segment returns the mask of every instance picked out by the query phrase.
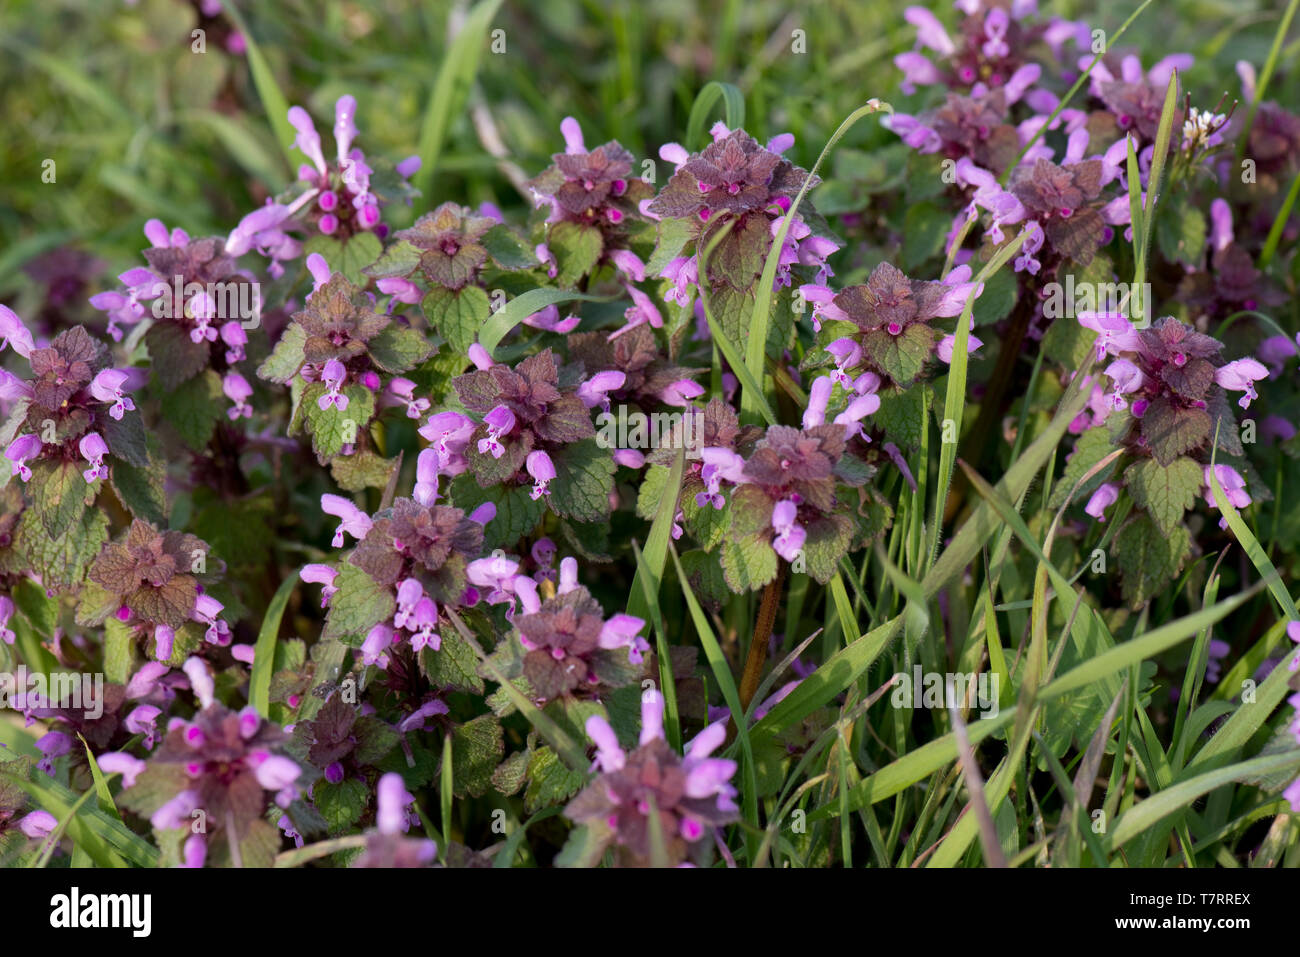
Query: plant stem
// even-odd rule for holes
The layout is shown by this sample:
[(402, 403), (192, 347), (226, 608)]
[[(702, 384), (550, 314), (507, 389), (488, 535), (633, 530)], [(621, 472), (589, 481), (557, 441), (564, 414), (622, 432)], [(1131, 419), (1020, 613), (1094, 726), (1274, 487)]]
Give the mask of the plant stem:
[(767, 655), (767, 648), (774, 626), (786, 573), (786, 565), (783, 561), (778, 563), (777, 576), (765, 587), (760, 600), (760, 605), (753, 635), (749, 647), (739, 690), (741, 706), (746, 712), (758, 687)]

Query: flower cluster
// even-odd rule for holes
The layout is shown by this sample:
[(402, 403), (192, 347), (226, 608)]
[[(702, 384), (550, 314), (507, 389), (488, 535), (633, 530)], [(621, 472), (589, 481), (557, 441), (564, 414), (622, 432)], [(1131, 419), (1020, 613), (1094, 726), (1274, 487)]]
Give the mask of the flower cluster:
[[(13, 473), (26, 484), (32, 480), (34, 464), (42, 473), (36, 484), (43, 485), (61, 470), (79, 462), (86, 485), (109, 477), (106, 456), (135, 457), (125, 446), (132, 440), (122, 424), (126, 413), (135, 411), (135, 403), (127, 393), (129, 373), (111, 367), (108, 350), (78, 325), (61, 333), (45, 348), (36, 348), (28, 331), (13, 312), (0, 305), (0, 334), (31, 366), (32, 378), (26, 381), (0, 369), (0, 399), (17, 404), (12, 426), (17, 434), (3, 451)], [(105, 435), (118, 449), (111, 449)]]
[[(282, 809), (299, 796), (296, 785), (302, 770), (297, 763), (279, 752), (287, 738), (280, 728), (262, 719), (251, 707), (235, 712), (214, 700), (213, 679), (199, 659), (190, 659), (184, 667), (202, 708), (189, 721), (174, 718), (158, 750), (147, 761), (110, 762), (110, 767), (128, 771), (128, 786), (119, 799), (123, 805), (144, 816), (160, 831), (183, 829), (189, 832), (182, 849), (185, 866), (200, 867), (213, 857), (233, 866), (268, 866), (279, 841), (275, 829), (263, 819), (269, 791)], [(192, 827), (196, 820), (203, 820), (203, 828)]]
[(222, 646), (231, 644), (230, 626), (220, 617), (225, 606), (205, 591), (201, 583), (219, 570), (207, 568), (209, 549), (205, 542), (190, 534), (177, 531), (160, 532), (150, 524), (137, 518), (119, 542), (110, 543), (103, 549), (88, 572), (89, 580), (103, 590), (105, 607), (142, 637), (154, 640), (154, 658), (164, 662), (174, 657), (173, 645), (179, 630), (202, 628), (205, 641)]
[(565, 807), (565, 816), (589, 828), (598, 852), (612, 846), (619, 866), (684, 866), (707, 862), (715, 829), (737, 818), (736, 788), (729, 783), (736, 770), (736, 761), (709, 756), (724, 742), (725, 730), (723, 723), (710, 725), (688, 744), (685, 756), (676, 754), (665, 741), (663, 731), (663, 697), (650, 690), (642, 696), (642, 725), (637, 749), (625, 753), (609, 723), (597, 715), (587, 719), (586, 732), (596, 745), (599, 776)]

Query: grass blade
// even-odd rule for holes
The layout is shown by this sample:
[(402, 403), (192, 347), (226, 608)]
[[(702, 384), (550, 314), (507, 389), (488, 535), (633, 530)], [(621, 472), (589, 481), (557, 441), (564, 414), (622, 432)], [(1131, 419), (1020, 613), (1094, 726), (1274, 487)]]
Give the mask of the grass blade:
[(873, 98), (846, 118), (830, 138), (790, 206), (774, 238), (759, 281), (755, 305), (750, 318), (745, 364), (751, 378), (758, 386), (758, 390), (744, 389), (741, 396), (741, 415), (754, 421), (759, 411), (758, 399), (763, 398), (761, 387), (764, 377), (768, 327), (776, 272), (788, 231), (814, 176), (830, 152), (849, 129), (865, 116), (882, 110), (893, 113), (892, 106)]
[(268, 63), (242, 15), (233, 3), (225, 3), (222, 10), (231, 20), (239, 31), (245, 43), (248, 62), (256, 90), (266, 112), (274, 136), (286, 160), (288, 171), (295, 171), (301, 158), (295, 155), (293, 144), (296, 138), (296, 132), (288, 120), (289, 104)]
[(249, 701), (261, 716), (268, 717), (270, 704), (269, 697), (271, 680), (274, 670), (275, 654), (279, 630), (288, 601), (299, 580), (298, 571), (294, 570), (281, 584), (273, 596), (264, 616), (255, 645), (254, 659), (250, 675)]
[(449, 40), (422, 123), (417, 150), (423, 164), (412, 182), (427, 197), (452, 119), (464, 108), (479, 67), (488, 30), (503, 0), (482, 0), (468, 15), (461, 30)]
[(592, 295), (577, 292), (546, 288), (537, 288), (524, 293), (512, 299), (488, 318), (479, 331), (479, 342), (489, 354), (493, 354), (499, 344), (509, 332), (526, 318), (550, 305), (574, 300), (607, 301), (612, 297)]
[(712, 81), (703, 87), (694, 102), (689, 115), (685, 145), (689, 150), (704, 145), (705, 124), (712, 109), (719, 99), (723, 99), (724, 107), (725, 125), (732, 130), (743, 127), (745, 116), (744, 96), (734, 84)]

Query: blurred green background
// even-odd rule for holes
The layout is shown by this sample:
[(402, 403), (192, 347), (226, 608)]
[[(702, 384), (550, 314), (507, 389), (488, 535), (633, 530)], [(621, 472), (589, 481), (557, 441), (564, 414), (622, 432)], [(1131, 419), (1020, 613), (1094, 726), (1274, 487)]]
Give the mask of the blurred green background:
[[(138, 260), (144, 220), (155, 216), (198, 235), (227, 232), (241, 216), (292, 179), (228, 13), (205, 16), (199, 4), (172, 0), (5, 0), (0, 11), (0, 85), (5, 133), (0, 139), (0, 299), (19, 309), (41, 293), (31, 265), (48, 250), (69, 246), (96, 257), (94, 292)], [(808, 167), (842, 118), (873, 95), (909, 111), (927, 94), (902, 97), (891, 56), (911, 47), (916, 31), (902, 19), (903, 4), (847, 0), (802, 4), (764, 0), (626, 2), (622, 0), (505, 0), (490, 22), (503, 53), (484, 43), (476, 81), (450, 119), (432, 187), (413, 211), (391, 210), (385, 219), (398, 226), (442, 200), (494, 201), (507, 210), (524, 206), (509, 173), (532, 175), (563, 145), (557, 125), (566, 114), (580, 119), (590, 145), (615, 137), (640, 157), (654, 157), (660, 143), (683, 137), (690, 108), (700, 88), (713, 79), (735, 83), (746, 95), (747, 127), (760, 139), (788, 129), (798, 137), (792, 158)], [(348, 91), (357, 97), (361, 148), (394, 161), (416, 152), (428, 105), (453, 32), (473, 6), (458, 2), (276, 0), (237, 6), (288, 103), (304, 105), (315, 117), (329, 152), (334, 99)], [(1121, 46), (1139, 48), (1147, 65), (1169, 52), (1192, 51), (1199, 59), (1187, 79), (1196, 101), (1210, 106), (1222, 91), (1238, 93), (1237, 59), (1262, 65), (1282, 10), (1280, 0), (1156, 0), (1130, 29)], [(876, 124), (855, 127), (828, 172), (845, 179), (868, 174), (870, 147), (898, 142)], [(1083, 20), (1113, 33), (1138, 4), (1134, 3), (1044, 3), (1043, 11)], [(1294, 43), (1285, 49), (1269, 93), (1294, 107)], [(930, 5), (950, 26), (959, 17), (946, 1)], [(55, 183), (41, 181), (45, 160), (55, 161)], [(206, 52), (194, 53), (194, 29), (202, 29)], [(792, 51), (795, 32), (802, 30), (807, 52)]]

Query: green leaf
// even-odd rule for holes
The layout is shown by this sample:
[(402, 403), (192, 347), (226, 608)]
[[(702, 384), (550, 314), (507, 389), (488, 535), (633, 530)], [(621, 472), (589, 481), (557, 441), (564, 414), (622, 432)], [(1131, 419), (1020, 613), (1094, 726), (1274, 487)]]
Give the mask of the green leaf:
[(98, 487), (86, 483), (77, 462), (63, 460), (37, 462), (32, 469), (32, 479), (27, 483), (32, 499), (32, 508), (39, 517), (46, 534), (53, 539), (59, 538), (79, 520), (87, 505), (87, 492)]
[(1164, 467), (1153, 459), (1141, 459), (1129, 466), (1124, 475), (1125, 484), (1138, 507), (1145, 509), (1163, 535), (1170, 535), (1185, 511), (1193, 507), (1203, 482), (1203, 469), (1193, 459), (1182, 457)]
[[(1049, 504), (1050, 509), (1060, 509), (1078, 481), (1115, 449), (1106, 425), (1099, 425), (1091, 428), (1081, 434), (1076, 441), (1074, 450), (1067, 461), (1062, 478), (1054, 485)], [(1076, 500), (1083, 499), (1108, 479), (1114, 470), (1114, 464), (1102, 469), (1082, 486), (1076, 496)]]
[(1166, 534), (1145, 514), (1137, 513), (1117, 534), (1114, 544), (1116, 560), (1121, 572), (1124, 597), (1134, 608), (1172, 586), (1191, 551), (1191, 540), (1189, 531), (1180, 524)]
[(119, 684), (126, 685), (135, 669), (135, 653), (137, 641), (133, 629), (113, 616), (104, 621), (105, 640), (104, 645), (104, 660), (105, 676), (107, 680)]
[(1156, 459), (1163, 465), (1169, 465), (1181, 455), (1198, 447), (1209, 438), (1211, 427), (1210, 415), (1202, 408), (1182, 408), (1174, 405), (1162, 395), (1151, 402), (1141, 420), (1141, 430)]
[(372, 626), (391, 617), (396, 609), (396, 603), (391, 590), (376, 583), (360, 568), (345, 562), (340, 567), (335, 580), (336, 591), (331, 598), (323, 638), (354, 639), (357, 646)]
[(546, 512), (545, 498), (532, 500), (527, 486), (517, 486), (504, 490), (497, 488), (483, 489), (471, 475), (465, 474), (454, 479), (450, 495), (451, 500), (468, 514), (485, 501), (492, 501), (497, 509), (496, 515), (484, 528), (484, 548), (489, 551), (495, 548), (512, 546), (522, 537), (531, 533)]
[(208, 367), (211, 351), (207, 342), (195, 343), (191, 340), (184, 326), (177, 322), (165, 319), (154, 321), (145, 334), (145, 342), (151, 362), (150, 368), (154, 371), (164, 391), (170, 393)]
[(903, 237), (900, 268), (910, 274), (930, 259), (939, 255), (943, 248), (944, 240), (952, 225), (952, 214), (928, 202), (922, 202), (910, 207), (905, 215), (902, 229)]
[(370, 421), (374, 414), (374, 393), (357, 383), (346, 386), (342, 392), (348, 399), (348, 408), (341, 410), (332, 404), (321, 410), (317, 400), (327, 391), (321, 383), (314, 383), (305, 390), (302, 400), (307, 430), (312, 437), (313, 447), (319, 457), (324, 460), (338, 454), (345, 445), (355, 443), (358, 435)]
[(46, 639), (52, 638), (59, 621), (59, 598), (47, 596), (43, 588), (31, 581), (21, 581), (13, 586), (10, 595), (17, 609), (26, 619), (30, 625)]
[(500, 763), (504, 753), (504, 737), (502, 728), (494, 714), (484, 714), (456, 728), (452, 735), (452, 763), (454, 792), (457, 797), (481, 797), (491, 785), (492, 774)]
[(898, 443), (901, 448), (909, 450), (919, 449), (926, 424), (926, 410), (929, 398), (928, 386), (920, 386), (900, 393), (884, 392), (880, 394), (881, 406), (871, 417), (871, 423), (884, 431), (886, 437)]
[(434, 688), (456, 690), (481, 695), (484, 690), (484, 682), (478, 672), (477, 658), (472, 648), (458, 635), (449, 629), (442, 629), (440, 649), (436, 650), (426, 647), (419, 653), (419, 663), (422, 672)]
[(435, 350), (433, 345), (416, 329), (393, 322), (367, 343), (367, 351), (378, 367), (387, 372), (396, 374), (408, 371), (426, 360)]
[(687, 219), (661, 219), (658, 225), (657, 242), (653, 253), (646, 265), (646, 277), (658, 276), (671, 261), (681, 255), (682, 251), (694, 236), (694, 227)]
[(207, 368), (198, 379), (162, 398), (160, 405), (163, 417), (176, 431), (187, 446), (194, 451), (202, 451), (212, 438), (217, 424), (225, 414), (228, 403), (223, 394), (221, 377), (213, 370)]
[(610, 513), (609, 495), (613, 488), (613, 476), (616, 468), (609, 451), (600, 447), (596, 439), (588, 437), (551, 455), (556, 471), (556, 478), (551, 482), (549, 500), (551, 508), (558, 514), (578, 521), (591, 522), (604, 520)]
[(862, 340), (864, 352), (867, 358), (896, 384), (903, 387), (910, 385), (920, 373), (932, 353), (935, 339), (935, 331), (923, 323), (912, 323), (904, 328), (899, 335), (892, 335), (884, 328), (871, 331), (864, 335)]
[(24, 556), (31, 571), (39, 575), (47, 588), (57, 588), (79, 584), (108, 537), (108, 515), (103, 511), (91, 510), (83, 512), (78, 521), (57, 538), (51, 539), (40, 524), (39, 517), (32, 511), (25, 512), (15, 535), (15, 546)]
[(638, 492), (636, 511), (638, 517), (647, 520), (652, 520), (659, 507), (667, 486), (670, 470), (667, 466), (649, 465), (642, 474), (641, 482)]
[(569, 770), (550, 747), (543, 746), (534, 751), (526, 772), (528, 783), (524, 798), (526, 812), (533, 813), (542, 808), (563, 802), (579, 791), (586, 782), (586, 772)]
[(385, 459), (369, 449), (356, 452), (352, 455), (336, 457), (330, 463), (331, 473), (341, 489), (351, 492), (358, 492), (368, 488), (386, 488), (398, 463), (397, 459)]
[(306, 333), (302, 326), (294, 321), (285, 328), (271, 353), (257, 370), (258, 378), (279, 384), (286, 384), (294, 377), (305, 362), (304, 346), (306, 339)]
[(121, 504), (130, 511), (132, 515), (161, 527), (167, 524), (167, 506), (164, 485), (166, 474), (162, 465), (151, 460), (146, 467), (140, 468), (126, 462), (116, 462), (110, 468), (110, 483)]
[(316, 781), (312, 790), (314, 804), (324, 819), (331, 834), (337, 834), (347, 830), (356, 824), (369, 803), (369, 790), (363, 782), (355, 778), (349, 778), (335, 785), (326, 779)]
[(401, 239), (389, 245), (378, 259), (363, 270), (366, 275), (377, 279), (384, 278), (407, 277), (418, 267), (421, 259), (422, 251), (408, 240)]
[(574, 287), (581, 278), (590, 274), (599, 260), (604, 250), (603, 233), (596, 227), (565, 221), (554, 224), (548, 234), (547, 244), (556, 261), (558, 271), (556, 281), (562, 287)]
[(777, 572), (778, 555), (763, 535), (754, 535), (738, 540), (725, 539), (720, 549), (721, 564), (726, 582), (731, 589), (738, 594), (758, 589), (774, 579)]
[(508, 270), (518, 270), (529, 269), (539, 264), (534, 254), (512, 229), (502, 223), (490, 228), (478, 241), (484, 247), (495, 262), (502, 268)]
[(803, 549), (808, 574), (821, 584), (826, 585), (836, 573), (838, 563), (847, 553), (852, 539), (853, 525), (847, 517), (840, 515), (830, 515), (817, 518), (808, 524), (806, 530), (807, 535)]
[(374, 233), (366, 231), (354, 234), (344, 242), (318, 233), (303, 244), (304, 257), (316, 253), (321, 254), (329, 266), (331, 273), (341, 273), (360, 288), (368, 282), (364, 269), (378, 261), (382, 251), (382, 243)]
[(470, 346), (474, 343), (490, 314), (490, 304), (486, 291), (476, 286), (466, 286), (458, 291), (439, 286), (431, 290), (423, 299), (421, 307), (427, 320), (447, 342), (450, 347), (460, 353), (467, 353)]
[(125, 411), (122, 420), (116, 420), (111, 417), (101, 418), (99, 430), (113, 456), (134, 466), (143, 467), (148, 466), (148, 453), (146, 435), (143, 420), (138, 410)]
[(1156, 227), (1157, 244), (1163, 257), (1169, 262), (1198, 263), (1205, 249), (1207, 226), (1204, 213), (1183, 198), (1159, 211)]

